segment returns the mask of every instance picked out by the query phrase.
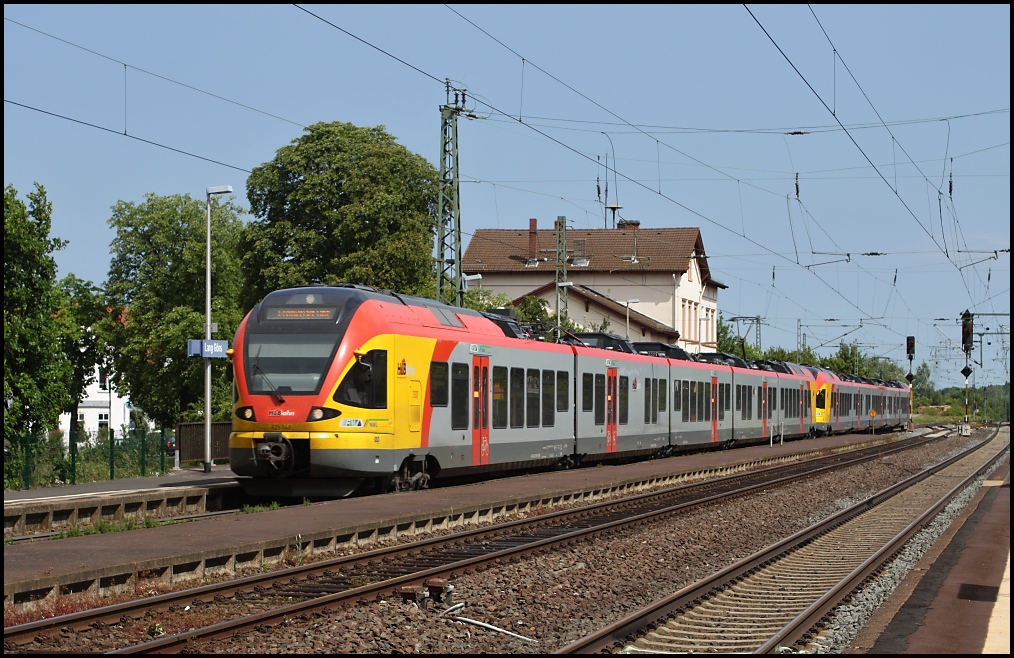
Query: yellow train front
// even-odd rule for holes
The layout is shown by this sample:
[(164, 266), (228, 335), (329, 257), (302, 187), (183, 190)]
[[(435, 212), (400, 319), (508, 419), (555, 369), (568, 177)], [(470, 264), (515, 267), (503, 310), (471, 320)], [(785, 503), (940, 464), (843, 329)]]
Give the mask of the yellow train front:
[[(491, 470), (516, 461), (532, 465), (552, 464), (573, 451), (573, 423), (547, 424), (494, 447), (497, 453), (491, 461), (488, 414), (469, 413), (473, 404), (489, 409), (488, 392), (499, 390), (488, 369), (489, 351), (496, 348), (505, 359), (526, 343), (532, 360), (568, 373), (574, 365), (570, 348), (508, 338), (503, 329), (480, 313), (361, 286), (344, 284), (332, 287), (310, 287), (272, 292), (247, 315), (236, 332), (233, 352), (236, 396), (229, 450), (232, 471), (250, 494), (267, 496), (344, 497), (364, 484), (379, 491), (422, 487), (439, 471), (446, 473)], [(430, 434), (430, 423), (441, 428), (439, 436)], [(476, 428), (470, 427), (469, 416), (476, 417)], [(445, 399), (430, 399), (439, 392)], [(474, 378), (476, 391), (467, 384)]]

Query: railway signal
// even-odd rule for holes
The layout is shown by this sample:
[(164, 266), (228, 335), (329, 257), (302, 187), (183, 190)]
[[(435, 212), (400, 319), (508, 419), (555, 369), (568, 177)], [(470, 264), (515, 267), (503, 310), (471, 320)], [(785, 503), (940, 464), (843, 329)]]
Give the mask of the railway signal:
[(907, 354), (910, 365), (909, 372), (906, 376), (906, 378), (910, 383), (914, 380), (914, 376), (911, 371), (912, 360), (913, 360), (915, 353), (915, 336), (907, 336), (906, 342)]
[(964, 352), (969, 353), (973, 350), (974, 330), (973, 314), (972, 314), (967, 310), (961, 314), (962, 322), (962, 329), (961, 333), (962, 343), (962, 348)]

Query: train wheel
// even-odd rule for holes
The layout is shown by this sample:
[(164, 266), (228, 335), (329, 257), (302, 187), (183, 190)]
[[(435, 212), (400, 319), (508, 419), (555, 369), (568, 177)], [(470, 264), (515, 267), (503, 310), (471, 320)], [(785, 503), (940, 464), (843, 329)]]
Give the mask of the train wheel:
[(403, 462), (398, 474), (391, 479), (395, 490), (401, 491), (418, 490), (428, 488), (430, 477), (427, 471), (428, 460), (424, 456), (420, 459), (410, 455)]

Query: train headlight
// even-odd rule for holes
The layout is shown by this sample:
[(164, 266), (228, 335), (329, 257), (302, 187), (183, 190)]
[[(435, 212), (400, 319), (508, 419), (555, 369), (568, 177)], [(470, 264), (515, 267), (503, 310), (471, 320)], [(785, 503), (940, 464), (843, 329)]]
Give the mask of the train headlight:
[(341, 412), (337, 409), (322, 407), (312, 407), (308, 415), (307, 422), (312, 422), (330, 419), (340, 416)]
[(250, 421), (254, 421), (256, 420), (254, 411), (253, 407), (247, 406), (236, 409), (235, 413), (237, 417), (243, 420)]

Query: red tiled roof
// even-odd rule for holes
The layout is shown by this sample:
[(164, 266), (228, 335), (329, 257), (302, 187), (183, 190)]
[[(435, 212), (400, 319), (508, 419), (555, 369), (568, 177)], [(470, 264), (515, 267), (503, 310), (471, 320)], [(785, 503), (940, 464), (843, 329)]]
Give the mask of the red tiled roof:
[[(567, 229), (568, 271), (612, 271), (685, 272), (688, 268), (691, 255), (704, 256), (704, 249), (699, 228), (661, 228), (639, 229), (622, 228), (618, 229)], [(531, 258), (546, 259), (539, 269), (555, 269), (557, 236), (554, 229), (519, 230), (501, 229), (477, 229), (462, 256), (462, 270), (466, 273), (499, 272), (524, 272)], [(708, 280), (709, 275), (706, 258), (698, 258), (703, 280)], [(587, 265), (581, 265), (583, 259), (587, 260)]]

